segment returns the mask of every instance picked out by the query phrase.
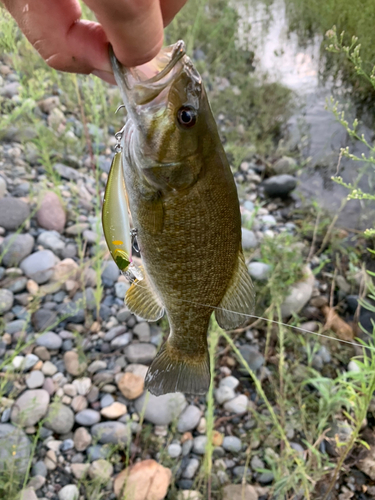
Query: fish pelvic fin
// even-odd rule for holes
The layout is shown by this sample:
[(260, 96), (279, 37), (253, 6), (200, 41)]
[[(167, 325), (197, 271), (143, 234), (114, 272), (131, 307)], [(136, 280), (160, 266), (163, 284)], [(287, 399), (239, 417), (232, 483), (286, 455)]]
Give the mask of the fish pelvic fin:
[(163, 345), (148, 370), (145, 380), (145, 388), (153, 395), (158, 396), (169, 393), (180, 392), (187, 394), (200, 395), (207, 393), (210, 383), (210, 366), (208, 349), (206, 345), (204, 352), (198, 353), (194, 356), (187, 356), (183, 351), (171, 346), (167, 339)]
[(240, 314), (250, 314), (254, 311), (255, 297), (255, 293), (253, 284), (246, 265), (243, 253), (241, 248), (239, 252), (237, 264), (231, 280), (228, 286), (225, 294), (219, 305), (220, 309), (215, 310), (215, 317), (220, 327), (226, 330), (234, 329), (239, 327), (246, 321), (247, 317)]
[(162, 301), (153, 287), (144, 268), (141, 268), (144, 279), (140, 280), (136, 279), (128, 290), (125, 296), (125, 303), (132, 313), (148, 321), (156, 321), (162, 317), (164, 313), (164, 307)]

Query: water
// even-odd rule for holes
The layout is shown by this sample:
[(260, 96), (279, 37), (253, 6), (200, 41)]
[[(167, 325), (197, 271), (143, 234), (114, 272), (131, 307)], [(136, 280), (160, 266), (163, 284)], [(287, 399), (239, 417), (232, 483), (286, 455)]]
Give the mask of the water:
[[(268, 72), (271, 78), (284, 84), (294, 91), (298, 105), (294, 114), (288, 123), (290, 148), (298, 146), (307, 162), (300, 173), (299, 191), (302, 199), (309, 201), (315, 200), (332, 216), (337, 213), (342, 201), (347, 195), (347, 190), (331, 180), (332, 175), (340, 174), (347, 183), (355, 179), (361, 166), (361, 162), (353, 162), (344, 158), (338, 166), (340, 148), (349, 146), (352, 153), (358, 155), (368, 152), (367, 148), (357, 141), (352, 141), (341, 124), (337, 122), (332, 112), (325, 109), (327, 99), (333, 96), (345, 110), (348, 121), (356, 116), (358, 111), (348, 95), (331, 77), (323, 82), (320, 76), (320, 50), (323, 35), (316, 35), (302, 47), (295, 33), (288, 33), (288, 21), (285, 14), (285, 5), (283, 0), (275, 0), (268, 10), (261, 1), (244, 2), (236, 4), (244, 23), (249, 22), (251, 26), (248, 40), (253, 48), (255, 39), (257, 45), (255, 51), (257, 66)], [(346, 228), (363, 229), (373, 226), (375, 205), (368, 202), (350, 201), (346, 205), (339, 219), (339, 225)], [(365, 192), (371, 191), (370, 179), (366, 175), (359, 184)], [(358, 130), (371, 140), (374, 131), (364, 125)], [(241, 43), (246, 44), (247, 40), (243, 35), (244, 31), (240, 29)]]

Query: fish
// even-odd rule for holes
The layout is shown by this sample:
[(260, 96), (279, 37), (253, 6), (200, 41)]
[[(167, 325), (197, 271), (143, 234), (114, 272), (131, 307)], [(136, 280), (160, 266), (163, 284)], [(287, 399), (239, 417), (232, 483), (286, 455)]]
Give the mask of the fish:
[(208, 393), (211, 377), (207, 336), (211, 316), (213, 312), (220, 327), (227, 330), (236, 328), (244, 323), (244, 315), (252, 313), (254, 305), (254, 288), (247, 269), (241, 243), (241, 217), (236, 185), (222, 145), (201, 77), (187, 54), (184, 42), (180, 41), (165, 48), (147, 65), (133, 68), (123, 67), (110, 47), (110, 60), (127, 114), (121, 141), (123, 174), (132, 219), (142, 260), (141, 278), (133, 281), (125, 296), (125, 303), (131, 312), (147, 321), (157, 321), (166, 313), (171, 331), (148, 369), (144, 387), (156, 396), (176, 392), (198, 395)]

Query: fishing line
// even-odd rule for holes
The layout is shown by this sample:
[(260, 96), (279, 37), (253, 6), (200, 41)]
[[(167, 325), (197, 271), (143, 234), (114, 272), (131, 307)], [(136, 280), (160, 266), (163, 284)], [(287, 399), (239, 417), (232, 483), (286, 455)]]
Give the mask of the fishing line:
[[(357, 347), (365, 348), (375, 352), (375, 347), (365, 345), (355, 342), (348, 341), (343, 339), (331, 337), (331, 336), (316, 332), (313, 332), (303, 328), (295, 326), (279, 321), (251, 314), (241, 313), (217, 306), (210, 305), (188, 300), (186, 299), (174, 298), (174, 300), (191, 304), (202, 307), (205, 307), (217, 310), (220, 310), (246, 317), (251, 318), (262, 320), (281, 326), (319, 337), (324, 338), (342, 343), (351, 345)], [(133, 284), (142, 288), (147, 289), (147, 287), (140, 285), (141, 281), (133, 281)], [(249, 329), (252, 327), (249, 325)]]

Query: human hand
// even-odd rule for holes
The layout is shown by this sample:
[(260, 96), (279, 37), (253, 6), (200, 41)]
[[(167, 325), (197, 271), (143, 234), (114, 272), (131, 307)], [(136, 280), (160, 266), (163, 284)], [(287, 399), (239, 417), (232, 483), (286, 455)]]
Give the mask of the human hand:
[(95, 13), (98, 23), (81, 19), (81, 9), (78, 0), (2, 0), (24, 34), (50, 67), (63, 71), (88, 74), (92, 73), (110, 83), (115, 83), (108, 54), (108, 41), (112, 44), (115, 54), (121, 63), (129, 67), (144, 64), (157, 55), (163, 43), (163, 27), (169, 23), (186, 2), (188, 0), (84, 0), (85, 4)]

